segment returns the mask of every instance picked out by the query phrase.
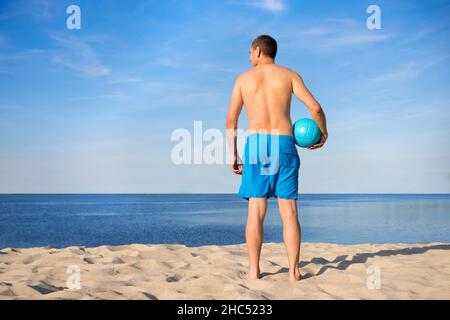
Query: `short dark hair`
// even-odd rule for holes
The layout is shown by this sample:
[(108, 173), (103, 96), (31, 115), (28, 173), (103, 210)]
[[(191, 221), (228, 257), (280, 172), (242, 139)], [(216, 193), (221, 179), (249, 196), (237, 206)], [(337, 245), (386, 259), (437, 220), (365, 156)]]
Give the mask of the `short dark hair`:
[(277, 53), (277, 43), (275, 39), (268, 35), (260, 35), (253, 40), (252, 44), (252, 48), (254, 49), (259, 46), (263, 54), (270, 57), (274, 59)]

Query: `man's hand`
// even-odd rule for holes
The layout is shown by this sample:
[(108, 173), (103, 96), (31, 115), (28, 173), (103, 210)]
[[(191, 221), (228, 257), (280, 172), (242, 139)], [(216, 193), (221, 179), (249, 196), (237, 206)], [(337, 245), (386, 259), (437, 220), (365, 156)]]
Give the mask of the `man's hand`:
[(239, 175), (241, 175), (243, 170), (243, 165), (241, 160), (239, 156), (238, 156), (231, 158), (231, 171), (236, 174)]
[(316, 144), (310, 147), (307, 148), (311, 150), (312, 150), (322, 147), (325, 143), (328, 137), (328, 134), (324, 135), (323, 133), (320, 140), (317, 144)]

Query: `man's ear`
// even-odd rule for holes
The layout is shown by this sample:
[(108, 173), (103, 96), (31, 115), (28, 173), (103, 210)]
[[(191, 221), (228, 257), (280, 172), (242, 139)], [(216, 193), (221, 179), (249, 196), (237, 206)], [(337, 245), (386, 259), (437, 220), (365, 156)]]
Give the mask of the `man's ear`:
[(258, 46), (257, 48), (256, 46), (257, 54), (258, 59), (262, 53), (262, 51), (260, 47)]

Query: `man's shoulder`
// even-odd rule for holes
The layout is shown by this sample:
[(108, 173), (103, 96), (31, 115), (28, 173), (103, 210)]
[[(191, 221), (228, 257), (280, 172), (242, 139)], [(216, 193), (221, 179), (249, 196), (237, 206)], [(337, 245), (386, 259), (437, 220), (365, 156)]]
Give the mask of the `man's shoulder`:
[(248, 69), (244, 71), (238, 75), (238, 78), (244, 78), (248, 76), (249, 76), (254, 73), (254, 68), (249, 68), (251, 69)]
[(254, 69), (249, 69), (247, 70), (246, 70), (237, 75), (236, 79), (236, 83), (239, 84), (241, 83), (250, 77), (251, 77), (253, 70)]
[[(249, 80), (253, 78), (256, 78), (260, 76), (262, 70), (259, 68), (253, 68), (255, 67), (248, 69), (237, 75), (236, 80), (237, 83), (241, 83), (241, 82)], [(283, 76), (286, 76), (291, 78), (295, 77), (299, 75), (296, 71), (288, 67), (283, 66), (279, 65), (271, 65), (271, 68), (273, 68), (277, 71), (278, 75), (283, 74)]]
[(269, 71), (270, 73), (274, 72), (273, 73), (278, 75), (291, 77), (297, 74), (293, 69), (282, 65), (276, 64), (274, 64), (269, 66)]
[[(265, 67), (252, 67), (254, 68), (250, 68), (244, 71), (237, 76), (237, 79), (241, 79), (243, 78), (257, 76), (262, 73)], [(284, 72), (294, 72), (290, 69), (279, 65), (271, 65), (270, 68), (275, 68), (271, 70), (275, 70), (274, 69)]]
[(291, 68), (285, 66), (279, 65), (277, 65), (281, 71), (285, 73), (290, 75), (294, 75), (298, 73), (297, 72)]

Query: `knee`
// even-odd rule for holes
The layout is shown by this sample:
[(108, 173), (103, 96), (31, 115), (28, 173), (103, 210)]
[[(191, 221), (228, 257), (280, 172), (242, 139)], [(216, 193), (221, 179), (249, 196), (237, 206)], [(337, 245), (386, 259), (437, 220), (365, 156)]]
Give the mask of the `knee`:
[(253, 225), (258, 226), (263, 225), (264, 221), (265, 215), (264, 213), (256, 213), (248, 216), (247, 223), (249, 225)]
[(249, 214), (249, 219), (257, 221), (263, 221), (266, 213), (266, 204), (265, 202), (261, 202), (255, 201), (250, 204), (249, 209), (248, 216)]
[(287, 220), (298, 219), (298, 214), (296, 208), (287, 207), (279, 210), (280, 211), (280, 215), (283, 221)]

